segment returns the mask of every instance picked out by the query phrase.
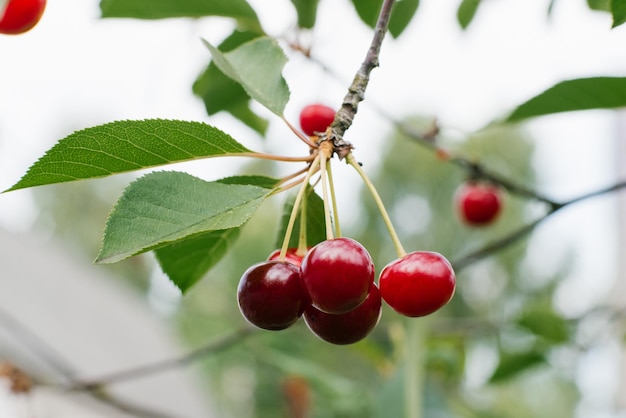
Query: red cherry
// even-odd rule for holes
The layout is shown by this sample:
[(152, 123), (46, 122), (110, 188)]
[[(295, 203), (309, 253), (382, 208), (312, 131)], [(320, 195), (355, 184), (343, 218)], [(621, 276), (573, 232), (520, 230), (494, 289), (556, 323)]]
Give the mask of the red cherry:
[(499, 215), (502, 205), (502, 200), (501, 191), (497, 186), (486, 183), (469, 182), (464, 184), (457, 190), (456, 196), (458, 211), (463, 221), (470, 225), (485, 225), (491, 223)]
[(242, 314), (247, 321), (260, 328), (270, 330), (282, 330), (294, 324), (302, 314), (306, 304), (300, 281), (300, 268), (290, 263), (275, 261), (266, 261), (254, 265), (245, 271), (240, 280), (237, 293), (239, 307)]
[(26, 32), (34, 27), (38, 23), (42, 16), (46, 5), (46, 0), (9, 0), (3, 12), (0, 10), (0, 33), (14, 35)]
[(318, 309), (326, 313), (339, 314), (347, 312), (355, 308), (364, 301), (373, 282), (375, 271), (373, 262), (367, 250), (358, 242), (349, 238), (337, 238), (324, 241), (313, 247), (305, 256), (301, 264), (302, 276), (302, 282), (312, 304)]
[(341, 314), (331, 314), (325, 313), (310, 305), (305, 309), (304, 316), (305, 321), (309, 329), (316, 335), (323, 340), (333, 344), (342, 345), (351, 344), (361, 340), (367, 336), (374, 328), (377, 324), (381, 315), (381, 297), (378, 287), (374, 284), (371, 285), (370, 291), (364, 302), (354, 309), (348, 312)]
[(395, 260), (385, 266), (380, 275), (379, 284), (382, 298), (388, 305), (401, 314), (411, 317), (419, 317), (433, 313), (448, 303), (454, 294), (456, 281), (454, 272), (448, 260), (439, 253), (424, 251), (417, 251), (408, 254), (401, 258)]
[(303, 108), (300, 114), (300, 124), (301, 128), (305, 134), (312, 136), (319, 132), (324, 132), (333, 122), (335, 115), (335, 110), (325, 105), (319, 104), (311, 104)]
[[(285, 261), (300, 267), (303, 257), (303, 256), (297, 254), (298, 248), (288, 248), (285, 257)], [(267, 261), (279, 261), (281, 249), (277, 249), (271, 253), (268, 257)]]

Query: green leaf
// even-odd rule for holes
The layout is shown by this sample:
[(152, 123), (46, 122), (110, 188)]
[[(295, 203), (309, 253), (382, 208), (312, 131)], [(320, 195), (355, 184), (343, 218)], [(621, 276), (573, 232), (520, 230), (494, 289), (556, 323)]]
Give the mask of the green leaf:
[[(396, 38), (404, 31), (412, 19), (419, 5), (419, 0), (400, 0), (395, 4), (390, 17), (389, 26), (389, 31), (392, 36)], [(357, 13), (363, 22), (372, 28), (374, 28), (378, 19), (383, 2), (383, 0), (351, 0)]]
[(469, 25), (473, 19), (480, 4), (481, 0), (462, 0), (462, 1), (457, 11), (457, 19), (462, 29), (466, 29)]
[(101, 263), (113, 263), (138, 254), (212, 231), (229, 229), (241, 226), (254, 214), (263, 200), (272, 192), (268, 189), (251, 185), (225, 184), (218, 182), (208, 182), (185, 173), (177, 172), (153, 172), (142, 177), (129, 185), (109, 216), (105, 230), (102, 246), (96, 262)]
[(603, 11), (610, 11), (611, 8), (610, 4), (611, 0), (587, 0), (588, 5), (590, 9), (594, 10)]
[(528, 118), (562, 112), (596, 109), (608, 109), (626, 106), (626, 78), (606, 77), (591, 77), (593, 78), (575, 79), (561, 82), (557, 84), (522, 104), (509, 115), (506, 121), (511, 122), (518, 121)]
[(511, 378), (528, 369), (537, 365), (545, 362), (545, 358), (544, 353), (536, 350), (532, 350), (527, 352), (511, 354), (501, 353), (500, 363), (490, 378), (490, 383), (498, 383)]
[[(311, 189), (308, 189), (305, 200), (303, 198), (303, 205), (306, 204), (307, 244), (310, 247), (326, 239), (326, 233), (323, 202), (322, 198)], [(280, 221), (278, 233), (276, 241), (276, 248), (281, 248), (295, 200), (296, 195), (294, 192), (286, 201), (284, 205), (282, 217)], [(299, 243), (300, 223), (300, 211), (297, 216), (289, 243), (289, 248), (297, 248)]]
[(209, 1), (203, 0), (100, 0), (100, 7), (103, 18), (124, 18), (155, 19), (189, 17), (217, 16), (233, 18), (252, 27), (260, 27), (257, 15), (250, 5), (244, 0), (213, 0)]
[[(169, 245), (155, 249), (156, 258), (162, 269), (176, 286), (184, 293), (203, 277), (211, 268), (221, 260), (238, 238), (240, 233), (240, 227), (213, 231), (179, 241)], [(265, 176), (251, 175), (241, 175), (219, 179), (216, 183), (234, 185), (252, 185), (271, 190), (277, 186), (279, 180)]]
[(161, 268), (175, 285), (184, 293), (202, 278), (214, 265), (218, 263), (231, 247), (239, 236), (241, 229), (237, 227), (224, 230), (211, 231), (155, 250), (156, 258)]
[(613, 16), (613, 23), (612, 28), (619, 26), (625, 22), (626, 22), (626, 0), (611, 0), (611, 12)]
[(211, 52), (213, 61), (222, 72), (240, 84), (251, 97), (278, 116), (282, 116), (290, 94), (289, 89), (282, 75), (282, 70), (287, 61), (287, 57), (274, 39), (263, 37), (250, 41), (227, 53), (223, 53), (206, 41), (204, 42)]
[[(251, 99), (240, 84), (224, 74), (212, 61), (193, 84), (193, 93), (203, 100), (208, 115), (212, 115), (222, 111), (228, 112), (245, 124), (262, 135), (266, 132), (269, 123), (252, 111), (250, 107)], [(259, 32), (234, 30), (218, 47), (219, 51), (226, 52), (260, 36)]]
[(298, 27), (308, 29), (310, 29), (314, 27), (316, 21), (317, 11), (319, 0), (291, 0), (296, 10), (298, 18)]
[(569, 340), (569, 328), (564, 318), (558, 315), (551, 308), (536, 308), (526, 311), (517, 321), (518, 325), (529, 330), (535, 335), (540, 336), (553, 343), (563, 343)]
[(115, 174), (178, 162), (209, 157), (232, 155), (251, 152), (228, 135), (217, 128), (199, 122), (164, 120), (142, 120), (140, 121), (118, 121), (78, 131), (61, 140), (42, 157), (30, 167), (24, 177), (7, 191), (49, 184), (109, 176)]
[(402, 0), (397, 2), (396, 3), (392, 11), (389, 24), (389, 33), (395, 38), (399, 37), (409, 24), (413, 18), (419, 5), (419, 0)]

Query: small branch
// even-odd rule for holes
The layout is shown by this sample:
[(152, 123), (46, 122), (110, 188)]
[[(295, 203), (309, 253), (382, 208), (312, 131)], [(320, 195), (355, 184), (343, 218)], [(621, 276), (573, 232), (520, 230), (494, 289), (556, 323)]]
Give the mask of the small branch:
[(75, 383), (68, 388), (69, 390), (94, 392), (107, 385), (135, 379), (181, 367), (198, 360), (210, 354), (215, 354), (224, 350), (232, 347), (241, 342), (253, 333), (254, 329), (250, 327), (246, 327), (238, 330), (227, 336), (178, 358), (169, 359), (122, 371), (99, 378)]
[(371, 71), (379, 65), (379, 54), (383, 39), (387, 31), (391, 12), (395, 0), (384, 0), (374, 31), (374, 35), (364, 61), (355, 76), (349, 88), (347, 94), (344, 98), (343, 103), (336, 115), (332, 127), (333, 132), (338, 138), (342, 138), (346, 131), (351, 125), (358, 108), (358, 104), (363, 101), (366, 89), (368, 84)]

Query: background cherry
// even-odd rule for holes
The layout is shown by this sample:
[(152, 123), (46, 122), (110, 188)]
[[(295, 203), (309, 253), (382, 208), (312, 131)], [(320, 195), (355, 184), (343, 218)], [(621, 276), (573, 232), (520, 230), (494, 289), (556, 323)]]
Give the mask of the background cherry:
[(501, 190), (495, 185), (488, 183), (469, 182), (460, 186), (456, 194), (456, 200), (457, 208), (462, 220), (469, 225), (485, 225), (494, 221), (501, 211), (502, 205), (502, 201)]
[(375, 271), (373, 262), (367, 250), (359, 243), (353, 239), (342, 237), (321, 242), (312, 248), (305, 256), (301, 264), (303, 286), (309, 297), (312, 304), (318, 309), (326, 313), (337, 314), (348, 312), (358, 306), (366, 297), (373, 283)]
[(254, 265), (245, 271), (240, 280), (237, 293), (239, 307), (242, 314), (246, 320), (257, 327), (269, 330), (279, 330), (284, 329), (295, 323), (303, 313), (307, 300), (301, 286), (300, 279), (300, 269), (291, 263), (275, 261), (266, 261)]
[(356, 308), (348, 312), (341, 314), (331, 314), (325, 313), (310, 305), (305, 309), (304, 316), (305, 321), (309, 329), (316, 335), (323, 340), (333, 344), (342, 345), (351, 344), (361, 340), (367, 336), (376, 326), (381, 316), (381, 297), (378, 287), (373, 283), (365, 300)]
[(454, 294), (456, 281), (454, 271), (448, 260), (439, 253), (424, 251), (415, 251), (389, 263), (381, 272), (379, 280), (380, 291), (383, 299), (390, 307), (401, 314), (411, 317), (419, 317), (433, 313), (448, 303)]
[(34, 27), (38, 23), (42, 16), (46, 5), (46, 0), (9, 0), (4, 11), (0, 10), (0, 33), (14, 35), (26, 32)]
[[(285, 257), (285, 261), (293, 264), (300, 267), (303, 257), (303, 256), (297, 254), (298, 248), (288, 248)], [(268, 261), (279, 261), (281, 249), (277, 249), (271, 253), (268, 257)]]
[(300, 117), (300, 126), (304, 133), (310, 136), (315, 135), (316, 132), (324, 132), (333, 122), (335, 115), (335, 110), (323, 104), (313, 104), (306, 106), (301, 110)]

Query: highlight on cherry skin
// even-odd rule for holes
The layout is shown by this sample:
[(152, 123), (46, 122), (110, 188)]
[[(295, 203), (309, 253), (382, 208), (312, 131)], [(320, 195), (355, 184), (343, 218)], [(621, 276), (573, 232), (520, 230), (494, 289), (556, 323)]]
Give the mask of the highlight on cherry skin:
[(492, 223), (498, 216), (502, 208), (502, 192), (498, 186), (487, 182), (481, 182), (471, 181), (461, 185), (457, 190), (455, 197), (458, 212), (461, 218), (466, 224), (474, 226), (483, 226)]
[(400, 314), (410, 317), (419, 317), (431, 314), (438, 310), (448, 303), (455, 292), (456, 280), (455, 274), (451, 265), (445, 257), (438, 253), (427, 251), (415, 251), (393, 261), (385, 266), (381, 272), (379, 279), (379, 285), (382, 298), (390, 307)]
[(301, 270), (301, 278), (304, 289), (307, 294), (312, 305), (321, 311), (332, 314), (338, 314), (345, 313), (355, 308), (365, 300), (374, 281), (375, 271), (373, 262), (367, 250), (360, 243), (353, 239), (344, 237), (323, 241), (310, 249), (302, 261)]
[(334, 109), (322, 104), (313, 104), (305, 106), (301, 111), (299, 118), (301, 130), (309, 136), (312, 136), (319, 132), (324, 132), (332, 123), (336, 113)]
[(240, 310), (245, 319), (254, 326), (268, 330), (282, 330), (292, 325), (300, 318), (307, 304), (307, 298), (301, 286), (300, 273), (299, 267), (289, 262), (271, 261), (264, 261), (248, 268), (241, 277), (237, 291), (237, 297)]
[(44, 12), (46, 5), (46, 0), (8, 0), (5, 9), (0, 11), (0, 34), (16, 35), (24, 33), (32, 29), (40, 20)]
[(321, 311), (310, 305), (306, 308), (303, 316), (306, 324), (310, 331), (321, 339), (332, 344), (341, 345), (353, 344), (365, 338), (375, 327), (378, 323), (380, 319), (382, 311), (382, 306), (380, 293), (376, 284), (372, 284), (370, 291), (365, 300), (358, 306), (352, 310), (342, 314), (329, 314)]

